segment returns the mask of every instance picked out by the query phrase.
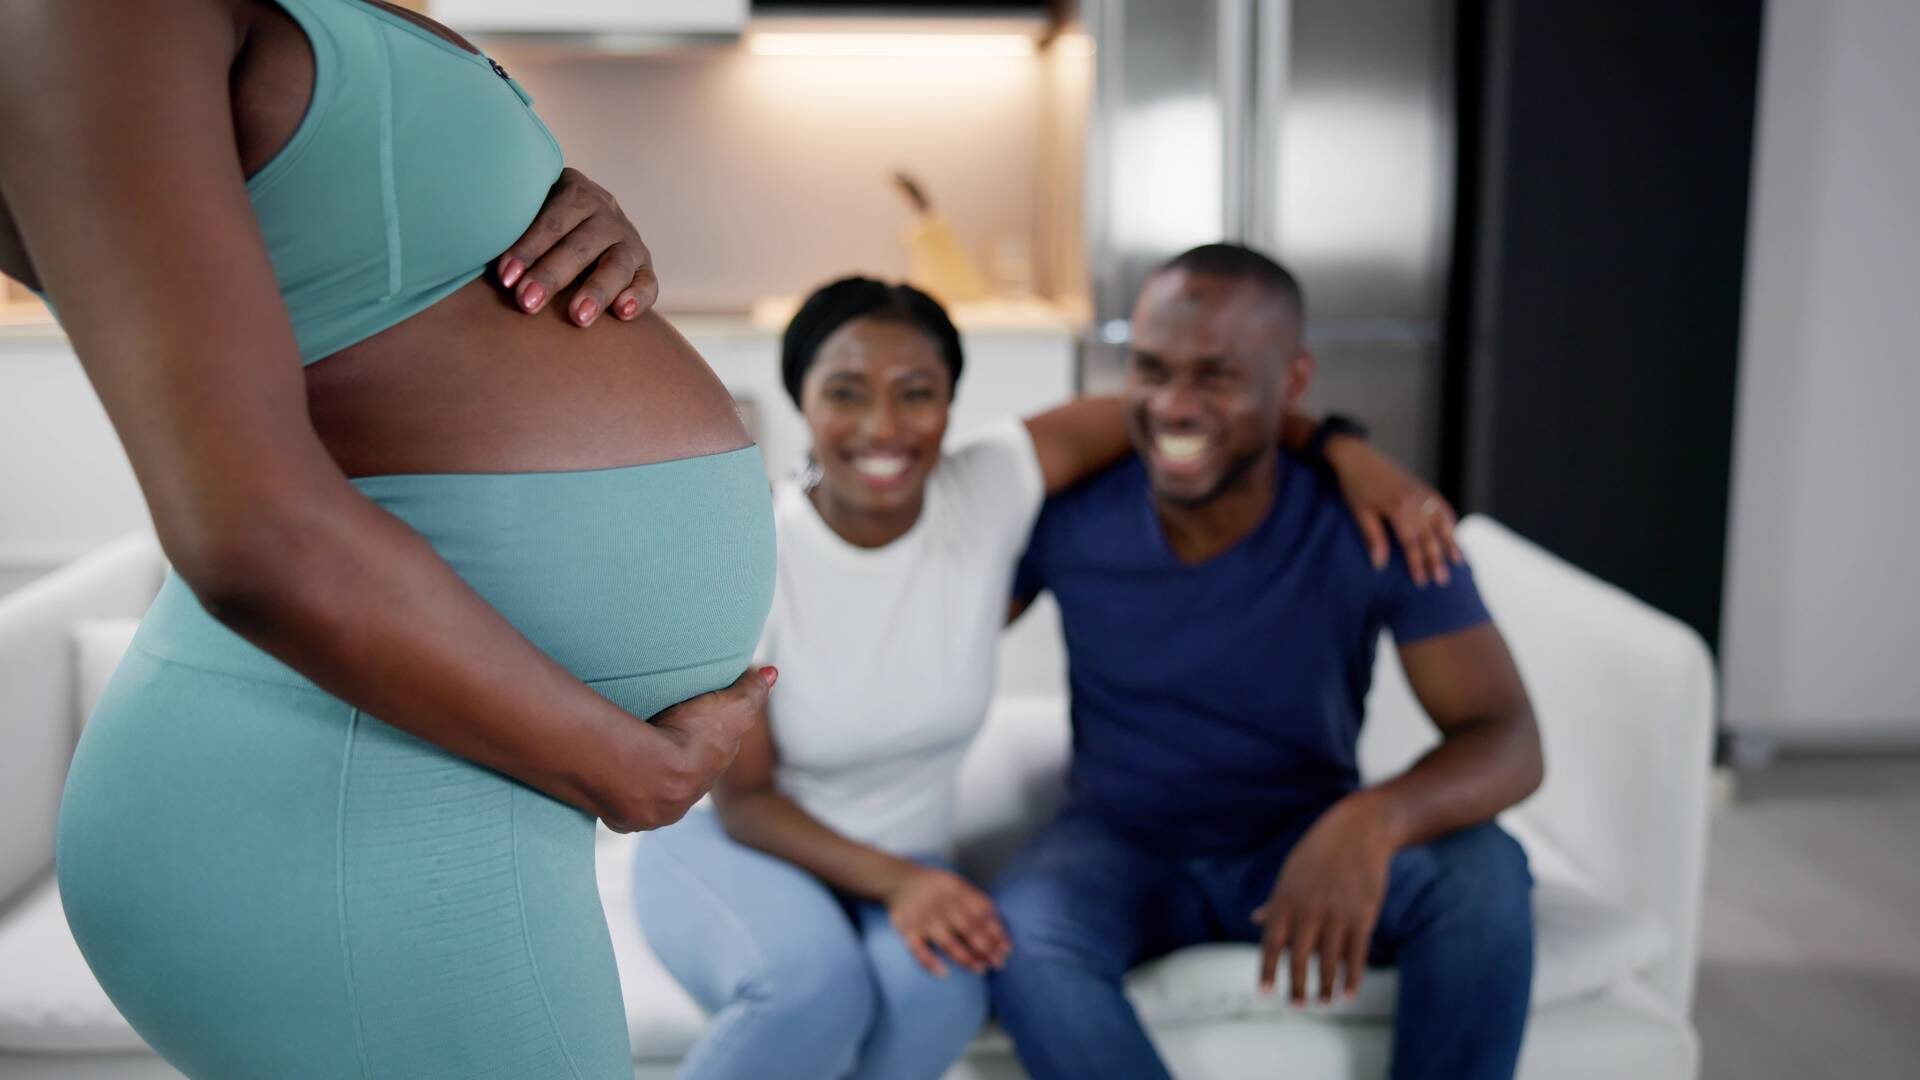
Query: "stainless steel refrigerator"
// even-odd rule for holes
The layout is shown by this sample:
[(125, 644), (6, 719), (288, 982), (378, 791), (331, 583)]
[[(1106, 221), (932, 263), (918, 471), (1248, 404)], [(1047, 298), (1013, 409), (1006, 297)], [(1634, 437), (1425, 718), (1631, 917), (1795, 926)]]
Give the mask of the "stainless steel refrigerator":
[(1097, 57), (1087, 159), (1087, 228), (1095, 319), (1088, 341), (1085, 382), (1093, 391), (1115, 386), (1123, 371), (1128, 313), (1141, 282), (1156, 262), (1196, 244), (1227, 238), (1250, 244), (1276, 257), (1296, 273), (1307, 292), (1309, 342), (1320, 362), (1310, 406), (1355, 415), (1371, 425), (1378, 444), (1432, 479), (1438, 472), (1441, 436), (1441, 341), (1453, 240), (1455, 164), (1453, 4), (1447, 0), (1082, 0), (1082, 16)]

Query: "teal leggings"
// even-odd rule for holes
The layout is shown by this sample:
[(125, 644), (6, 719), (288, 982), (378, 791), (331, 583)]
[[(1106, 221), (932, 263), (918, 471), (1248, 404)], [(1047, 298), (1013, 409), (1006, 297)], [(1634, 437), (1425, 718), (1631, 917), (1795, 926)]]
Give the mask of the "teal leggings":
[[(189, 1078), (560, 1078), (623, 1080), (632, 1075), (625, 1011), (594, 876), (593, 819), (540, 793), (404, 733), (330, 695), (212, 620), (178, 579), (168, 579), (79, 742), (61, 806), (56, 867), (66, 915), (90, 967), (137, 1033)], [(425, 536), (469, 583), (542, 649), (637, 718), (731, 682), (747, 665), (772, 598), (774, 553), (767, 484), (757, 449), (643, 466), (572, 473), (377, 477), (356, 485)]]

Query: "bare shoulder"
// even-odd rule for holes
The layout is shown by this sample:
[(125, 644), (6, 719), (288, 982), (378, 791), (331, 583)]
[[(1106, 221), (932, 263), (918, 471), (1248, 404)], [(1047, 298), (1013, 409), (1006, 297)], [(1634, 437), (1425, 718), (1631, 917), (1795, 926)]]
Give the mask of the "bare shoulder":
[[(124, 104), (154, 90), (156, 80), (190, 67), (222, 71), (231, 62), (255, 13), (247, 0), (170, 0), (162, 5), (145, 0), (13, 0), (0, 4), (0, 161), (43, 158), (54, 142), (70, 146), (100, 132), (102, 122), (110, 127), (140, 123), (140, 115), (128, 115)], [(0, 271), (39, 289), (42, 285), (8, 198), (0, 194)]]
[[(135, 84), (150, 94), (166, 87), (149, 81), (156, 72), (181, 71), (183, 66), (223, 71), (237, 53), (256, 11), (242, 0), (169, 0), (165, 4), (141, 0), (12, 0), (0, 4), (0, 85), (9, 92), (0, 97), (0, 115), (30, 123), (36, 117), (62, 114)], [(22, 127), (9, 126), (0, 146), (52, 125), (40, 124)]]
[(113, 42), (164, 49), (172, 42), (205, 35), (228, 41), (234, 49), (259, 11), (249, 0), (170, 0), (159, 5), (148, 0), (10, 0), (0, 6), (0, 54), (20, 63), (61, 60), (61, 52), (68, 47)]

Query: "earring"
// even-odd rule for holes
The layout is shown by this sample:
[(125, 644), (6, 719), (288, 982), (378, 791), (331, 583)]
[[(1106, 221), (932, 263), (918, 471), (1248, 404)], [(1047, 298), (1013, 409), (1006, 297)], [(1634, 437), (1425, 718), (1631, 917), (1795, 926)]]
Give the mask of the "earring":
[(794, 477), (797, 484), (803, 492), (810, 493), (820, 484), (823, 478), (823, 470), (809, 451), (805, 457), (801, 466), (795, 470)]

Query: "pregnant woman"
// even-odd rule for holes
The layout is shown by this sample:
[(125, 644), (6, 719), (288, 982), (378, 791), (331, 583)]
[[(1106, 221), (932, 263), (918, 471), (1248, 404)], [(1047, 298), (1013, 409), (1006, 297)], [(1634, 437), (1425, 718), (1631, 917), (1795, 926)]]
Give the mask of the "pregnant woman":
[[(961, 760), (988, 712), (998, 635), (1007, 618), (1015, 568), (1043, 499), (1117, 463), (1131, 448), (1118, 399), (1082, 399), (1024, 421), (1009, 418), (958, 449), (942, 450), (962, 358), (959, 336), (940, 305), (912, 288), (852, 277), (821, 288), (802, 307), (785, 334), (782, 374), (811, 431), (813, 463), (806, 480), (777, 488), (778, 590), (759, 657), (784, 672), (765, 726), (753, 728), (714, 794), (718, 815), (702, 811), (640, 840), (633, 865), (640, 922), (658, 957), (715, 1020), (679, 1070), (683, 1080), (780, 1076), (909, 1080), (941, 1076), (979, 1029), (988, 1008), (984, 972), (1005, 958), (1010, 944), (988, 897), (954, 871), (952, 805)], [(1318, 440), (1313, 422), (1290, 416), (1283, 439), (1296, 451), (1323, 450), (1380, 564), (1388, 557), (1384, 524), (1392, 524), (1420, 580), (1446, 574), (1453, 516), (1431, 491), (1358, 439)]]
[(78, 746), (62, 803), (56, 862), (66, 915), (91, 968), (138, 1033), (179, 1070), (195, 1078), (630, 1077), (626, 1022), (591, 862), (595, 816), (628, 831), (675, 821), (731, 759), (773, 676), (748, 665), (772, 596), (774, 549), (765, 473), (725, 391), (690, 347), (633, 295), (634, 250), (607, 259), (565, 306), (553, 268), (605, 243), (585, 224), (555, 246), (560, 262), (532, 258), (572, 221), (563, 206), (498, 264), (520, 308), (484, 273), (528, 228), (562, 174), (562, 153), (505, 71), (435, 24), (370, 0), (32, 0), (0, 6), (0, 267), (49, 296), (131, 459), (175, 575), (167, 581)]

